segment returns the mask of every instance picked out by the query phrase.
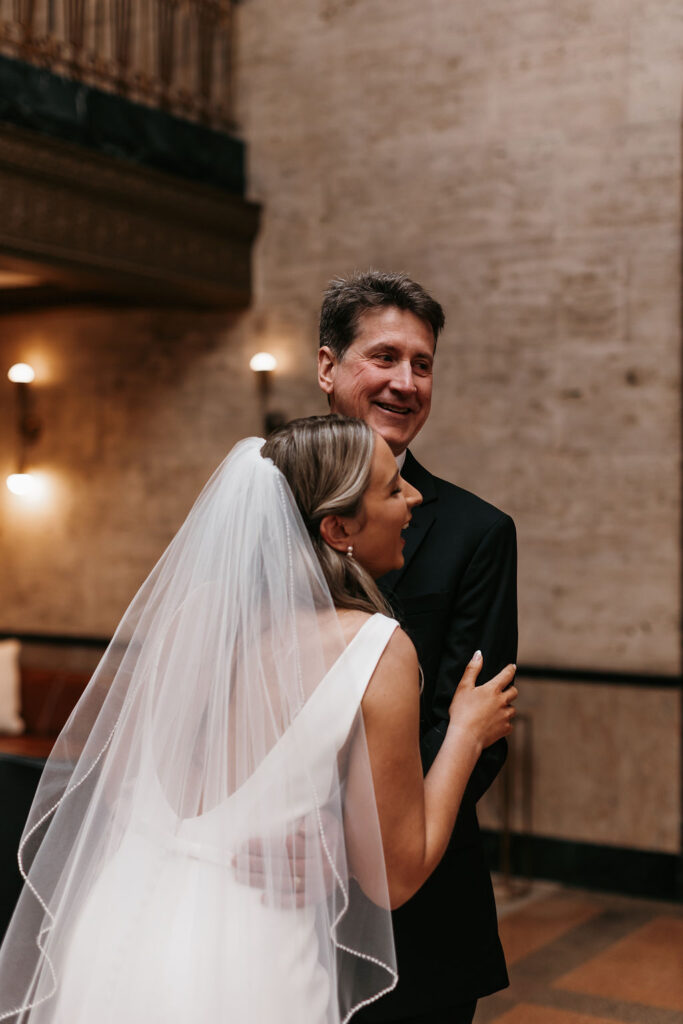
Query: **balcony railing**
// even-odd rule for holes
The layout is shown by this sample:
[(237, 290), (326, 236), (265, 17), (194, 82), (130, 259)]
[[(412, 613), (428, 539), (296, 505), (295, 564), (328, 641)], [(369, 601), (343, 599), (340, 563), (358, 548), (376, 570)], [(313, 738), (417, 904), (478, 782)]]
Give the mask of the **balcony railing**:
[(55, 73), (223, 131), (232, 128), (231, 83), (232, 0), (0, 0), (0, 53), (49, 69)]

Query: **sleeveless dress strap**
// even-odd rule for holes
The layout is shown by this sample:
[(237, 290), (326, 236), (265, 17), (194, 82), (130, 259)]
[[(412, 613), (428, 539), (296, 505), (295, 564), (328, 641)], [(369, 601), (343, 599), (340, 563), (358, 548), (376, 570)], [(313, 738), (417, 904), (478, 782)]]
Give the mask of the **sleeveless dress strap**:
[(340, 750), (346, 740), (370, 680), (391, 637), (398, 626), (398, 622), (377, 612), (366, 621), (347, 646), (299, 714), (306, 717), (306, 728), (319, 728), (325, 730), (328, 740), (332, 740)]

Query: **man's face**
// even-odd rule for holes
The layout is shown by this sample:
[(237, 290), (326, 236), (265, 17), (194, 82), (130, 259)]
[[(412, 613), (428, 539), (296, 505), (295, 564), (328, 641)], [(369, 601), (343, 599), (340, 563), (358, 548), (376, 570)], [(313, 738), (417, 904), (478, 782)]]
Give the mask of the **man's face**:
[(330, 396), (331, 411), (362, 419), (384, 438), (395, 456), (400, 454), (421, 429), (430, 411), (434, 350), (435, 344), (431, 327), (409, 311), (391, 307), (365, 312), (360, 318), (356, 337), (339, 360), (326, 345), (319, 350), (318, 378), (320, 387)]

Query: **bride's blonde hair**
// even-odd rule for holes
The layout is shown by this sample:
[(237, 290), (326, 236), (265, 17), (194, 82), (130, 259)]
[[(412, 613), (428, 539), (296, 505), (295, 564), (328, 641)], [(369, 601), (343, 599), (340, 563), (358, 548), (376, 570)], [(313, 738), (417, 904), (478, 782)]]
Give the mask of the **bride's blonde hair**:
[(331, 414), (294, 420), (272, 434), (261, 449), (261, 455), (270, 459), (286, 478), (310, 536), (335, 606), (392, 615), (392, 611), (372, 577), (354, 558), (329, 546), (320, 535), (320, 523), (326, 515), (355, 516), (359, 514), (370, 479), (375, 437), (370, 427), (361, 420)]

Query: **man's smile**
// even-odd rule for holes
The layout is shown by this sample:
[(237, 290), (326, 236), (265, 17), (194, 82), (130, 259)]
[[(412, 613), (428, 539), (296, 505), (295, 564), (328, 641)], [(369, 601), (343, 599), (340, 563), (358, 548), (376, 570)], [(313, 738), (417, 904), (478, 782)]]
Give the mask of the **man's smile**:
[(412, 408), (376, 401), (374, 404), (382, 410), (393, 414), (404, 415), (414, 412)]

